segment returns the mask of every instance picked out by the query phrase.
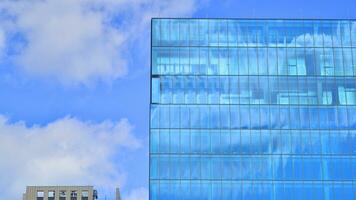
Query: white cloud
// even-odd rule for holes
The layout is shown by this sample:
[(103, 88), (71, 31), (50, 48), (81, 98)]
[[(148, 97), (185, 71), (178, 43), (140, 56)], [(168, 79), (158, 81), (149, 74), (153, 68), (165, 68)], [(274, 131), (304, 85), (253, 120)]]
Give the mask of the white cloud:
[(25, 185), (98, 185), (102, 188), (112, 188), (124, 185), (126, 175), (119, 163), (115, 163), (113, 157), (120, 160), (120, 152), (125, 151), (131, 151), (135, 150), (141, 146), (140, 141), (132, 135), (132, 127), (126, 119), (116, 122), (107, 121), (100, 123), (96, 123), (84, 122), (74, 118), (67, 117), (53, 122), (45, 126), (35, 126), (27, 127), (23, 122), (9, 123), (7, 119), (0, 115), (0, 189), (1, 199), (20, 199), (22, 193), (25, 189)]
[(186, 16), (192, 14), (196, 7), (196, 2), (192, 0), (173, 0), (169, 1), (155, 0), (56, 0), (49, 1), (43, 0), (4, 1), (0, 6), (0, 10), (6, 11), (7, 21), (10, 25), (12, 33), (20, 33), (24, 36), (26, 43), (19, 55), (15, 59), (20, 67), (30, 74), (54, 78), (66, 83), (87, 83), (93, 80), (112, 80), (127, 74), (128, 46), (132, 44), (139, 45), (135, 41), (148, 40), (150, 18), (154, 16)]
[(5, 43), (6, 45), (5, 41), (6, 43), (5, 35), (4, 31), (0, 29), (0, 59), (1, 57), (2, 56), (4, 52), (3, 52), (5, 48)]
[(147, 189), (142, 187), (143, 188), (138, 188), (131, 191), (131, 192), (128, 196), (123, 199), (127, 200), (148, 200), (149, 198), (149, 193)]

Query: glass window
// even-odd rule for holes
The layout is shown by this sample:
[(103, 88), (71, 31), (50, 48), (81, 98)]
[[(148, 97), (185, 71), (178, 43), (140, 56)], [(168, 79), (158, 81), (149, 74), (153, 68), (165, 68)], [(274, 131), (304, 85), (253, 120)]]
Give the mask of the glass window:
[(225, 154), (227, 154), (231, 152), (230, 146), (230, 142), (231, 138), (230, 133), (228, 130), (221, 130), (220, 135), (220, 151)]
[(251, 99), (252, 93), (249, 88), (249, 78), (245, 76), (241, 76), (237, 79), (239, 79), (239, 93), (238, 91), (239, 99), (239, 103), (242, 104), (249, 104)]
[[(190, 128), (190, 120), (189, 122), (190, 118), (189, 107), (187, 106), (180, 106), (180, 128)], [(165, 128), (164, 126), (160, 125), (161, 128)]]
[[(169, 77), (163, 77), (161, 78), (154, 78), (152, 79), (153, 85), (154, 87), (152, 92), (154, 98), (154, 95), (159, 95), (160, 93), (160, 101), (157, 102), (158, 103), (160, 102), (163, 104), (168, 104), (172, 103), (172, 79)], [(158, 87), (156, 81), (161, 81), (159, 86)], [(155, 103), (156, 103), (156, 102), (152, 102)]]
[(160, 32), (161, 34), (160, 25), (160, 20), (157, 20), (153, 19), (152, 22), (152, 45), (154, 46), (158, 46), (160, 43)]
[(221, 126), (219, 127), (224, 128), (230, 128), (230, 113), (229, 106), (220, 106), (220, 108)]
[(208, 88), (207, 78), (205, 77), (198, 77), (196, 78), (197, 94), (197, 103), (200, 104), (206, 104), (208, 101), (208, 91), (207, 86)]
[(189, 53), (189, 48), (179, 48), (179, 72), (177, 71), (177, 67), (175, 67), (176, 71), (176, 74), (182, 74), (187, 75), (192, 74), (192, 69), (191, 69)]
[(169, 187), (170, 185), (168, 181), (160, 181), (159, 189), (159, 193), (160, 193), (159, 199), (166, 199), (170, 197), (171, 196), (170, 191), (170, 187)]
[(352, 116), (356, 116), (356, 108), (352, 107), (348, 107), (347, 112), (348, 110), (348, 125), (349, 129), (355, 129), (356, 127), (356, 117), (350, 117)]
[(289, 115), (290, 119), (290, 128), (293, 129), (299, 129), (300, 127), (300, 117), (299, 108), (296, 106), (292, 106), (294, 107), (290, 107), (290, 113), (289, 111), (290, 117)]
[(209, 114), (209, 110), (210, 110), (209, 106), (201, 106), (200, 109), (200, 127), (203, 128), (209, 128), (209, 124), (211, 116)]
[(278, 75), (287, 75), (288, 73), (287, 56), (286, 52), (287, 48), (278, 48), (277, 50), (278, 56), (277, 54), (278, 61), (277, 59), (278, 63)]
[(220, 77), (220, 104), (228, 104), (230, 103), (229, 92), (229, 77), (225, 76), (224, 77)]
[(218, 131), (212, 130), (211, 132), (210, 130), (211, 142), (211, 153), (219, 153), (220, 151), (221, 146), (220, 137), (220, 131)]
[(208, 78), (208, 103), (211, 104), (219, 104), (220, 100), (220, 81), (219, 77), (213, 76), (209, 77)]
[(331, 180), (348, 180), (352, 179), (352, 172), (350, 162), (351, 162), (349, 158), (333, 157), (328, 157), (328, 176), (329, 174), (328, 178)]
[(211, 199), (211, 195), (212, 191), (211, 191), (212, 189), (211, 184), (210, 182), (206, 182), (202, 181), (201, 188), (201, 197), (199, 198), (204, 199)]
[(310, 147), (311, 152), (315, 154), (319, 154), (322, 153), (321, 148), (322, 150), (321, 143), (320, 132), (316, 130), (316, 131), (311, 130), (310, 133), (310, 141), (311, 149)]
[(150, 199), (159, 199), (159, 186), (158, 182), (156, 182), (150, 181)]
[(200, 38), (200, 45), (203, 46), (209, 46), (209, 20), (201, 19), (203, 20), (199, 20), (200, 28), (200, 34), (199, 32)]
[(191, 130), (191, 152), (194, 153), (200, 153), (201, 151), (201, 134), (200, 130)]
[(238, 59), (238, 49), (234, 48), (229, 48), (228, 51), (228, 58), (229, 70), (228, 68), (229, 72), (229, 75), (238, 75), (238, 68), (239, 70), (238, 64), (239, 60)]
[(60, 191), (59, 194), (59, 200), (66, 200), (66, 191)]
[(188, 130), (181, 130), (180, 135), (180, 147), (181, 153), (190, 153), (190, 131)]
[(190, 48), (189, 55), (189, 60), (190, 58), (189, 62), (192, 73), (190, 74), (199, 75), (200, 73), (200, 65), (199, 58), (200, 60), (199, 53), (199, 48)]
[(190, 199), (200, 199), (202, 195), (201, 192), (201, 184), (198, 182), (191, 182), (191, 187), (190, 185), (191, 192)]
[(252, 182), (244, 182), (242, 186), (243, 194), (242, 193), (243, 199), (254, 199), (254, 195), (253, 184)]
[(173, 46), (177, 46), (181, 44), (179, 44), (180, 42), (180, 36), (179, 32), (180, 28), (180, 20), (169, 20), (170, 22), (170, 27), (169, 31), (170, 36), (169, 40), (168, 45)]
[(170, 29), (171, 27), (171, 21), (167, 19), (163, 19), (161, 20), (160, 21), (160, 30), (161, 28), (160, 39), (161, 39), (160, 41), (162, 46), (166, 46), (171, 45), (171, 33), (170, 35), (171, 31)]
[(196, 102), (196, 84), (195, 77), (193, 76), (188, 76), (184, 78), (184, 82), (185, 98), (185, 103), (190, 104), (195, 104)]
[(84, 200), (88, 200), (89, 196), (89, 192), (87, 191), (82, 191), (81, 195), (81, 199)]
[(54, 200), (55, 198), (55, 191), (51, 190), (48, 192), (48, 200)]
[(211, 151), (211, 144), (210, 146), (211, 142), (210, 133), (208, 130), (202, 130), (201, 135), (201, 151), (204, 153), (210, 153)]
[(213, 105), (215, 106), (210, 106), (210, 115), (209, 128), (215, 129), (220, 128), (220, 111), (219, 106), (217, 106)]
[(188, 46), (189, 44), (190, 28), (189, 24), (190, 24), (188, 20), (179, 20), (179, 45), (182, 46)]
[(169, 175), (170, 169), (170, 157), (166, 156), (160, 156), (159, 159), (159, 167), (158, 165), (159, 173), (159, 178), (162, 179), (169, 179), (170, 177), (170, 173)]
[(182, 166), (181, 161), (185, 161), (183, 160), (178, 156), (171, 156), (170, 158), (169, 173), (169, 177), (172, 179), (180, 179), (181, 174), (180, 173), (180, 169), (181, 171), (180, 167)]
[(159, 117), (160, 115), (160, 120), (159, 122), (160, 128), (169, 128), (170, 124), (169, 123), (170, 121), (166, 119), (169, 119), (169, 113), (170, 115), (169, 106), (161, 106), (159, 111), (160, 111)]
[(249, 70), (248, 67), (249, 69), (248, 60), (248, 49), (246, 48), (239, 48), (238, 51), (238, 61), (239, 75), (248, 75)]
[(242, 184), (238, 182), (233, 182), (232, 185), (232, 198), (230, 199), (242, 199), (242, 193), (243, 193), (242, 189), (241, 185), (242, 187)]
[(189, 31), (189, 45), (192, 46), (199, 46), (200, 44), (200, 21), (198, 20), (186, 20), (186, 24), (187, 22), (189, 25), (188, 29)]
[(347, 76), (353, 76), (354, 72), (353, 71), (353, 67), (352, 52), (350, 48), (344, 48), (342, 49), (343, 57), (344, 71), (344, 75)]
[(212, 157), (211, 160), (211, 178), (213, 179), (220, 180), (222, 177), (222, 158), (214, 157)]
[(212, 169), (211, 168), (211, 158), (206, 157), (202, 157), (201, 160), (201, 178), (204, 179), (208, 179), (206, 180), (212, 179), (211, 174)]
[(269, 66), (268, 65), (268, 50), (265, 48), (258, 48), (258, 74), (261, 75), (267, 75), (268, 73)]
[[(179, 153), (180, 151), (180, 131), (178, 130), (171, 129), (170, 132), (170, 152), (173, 153)], [(152, 138), (151, 141), (152, 143)]]
[(196, 156), (192, 156), (190, 159), (190, 170), (191, 168), (190, 173), (191, 173), (190, 175), (190, 179), (200, 179), (201, 172), (200, 171), (201, 167), (200, 158)]
[(267, 48), (268, 54), (268, 74), (271, 75), (277, 75), (278, 73), (278, 65), (277, 52), (277, 48), (269, 48), (268, 50)]
[(160, 95), (161, 97), (160, 92), (161, 88), (160, 83), (160, 79), (158, 78), (152, 78), (152, 93), (151, 97), (152, 99), (152, 103), (159, 103), (160, 101)]
[(228, 25), (226, 20), (219, 20), (218, 24), (219, 28), (219, 33), (218, 37), (219, 35), (218, 41), (219, 39), (219, 46), (222, 47), (228, 46), (228, 30), (227, 32)]
[(209, 24), (209, 45), (212, 46), (218, 46), (219, 44), (219, 30), (220, 26), (218, 25), (220, 25), (218, 20), (208, 20)]
[[(150, 179), (158, 179), (159, 177), (159, 157), (157, 156), (151, 155), (150, 158)], [(63, 195), (64, 198), (59, 200), (65, 200), (65, 191), (61, 191), (60, 194), (60, 199)]]
[(241, 142), (240, 135), (240, 131), (238, 130), (231, 130), (231, 149), (232, 153), (239, 153), (240, 151), (240, 140)]
[(279, 129), (280, 127), (280, 123), (281, 125), (279, 118), (280, 118), (279, 107), (277, 106), (271, 106), (270, 109), (270, 128), (273, 129)]
[(171, 105), (169, 110), (170, 114), (169, 113), (169, 118), (165, 120), (169, 121), (170, 128), (179, 128), (180, 126), (180, 106), (175, 105)]
[(184, 98), (184, 78), (180, 76), (175, 76), (172, 81), (173, 87), (172, 91), (173, 93), (173, 100), (172, 98), (173, 104), (183, 104), (185, 99)]
[(191, 116), (190, 120), (191, 128), (198, 128), (202, 127), (200, 125), (200, 116), (199, 111), (200, 113), (200, 107), (196, 106), (192, 106), (189, 108), (190, 112), (190, 118)]
[(261, 151), (261, 154), (271, 154), (272, 152), (272, 147), (271, 142), (273, 141), (269, 130), (261, 130), (261, 137), (260, 135), (261, 139), (261, 143), (260, 147)]
[(343, 76), (345, 74), (344, 71), (344, 66), (342, 50), (341, 48), (333, 48), (334, 54), (334, 59), (335, 71), (335, 75), (338, 76)]
[(206, 104), (208, 101), (208, 87), (207, 78), (205, 77), (196, 77), (197, 94), (197, 103), (200, 104)]
[(219, 51), (219, 64), (218, 62), (219, 74), (222, 75), (228, 75), (229, 73), (229, 62), (228, 58), (229, 54), (228, 49), (222, 48), (220, 48)]
[(221, 200), (231, 200), (232, 196), (232, 190), (231, 183), (227, 182), (228, 183), (222, 183), (222, 195)]
[(250, 130), (241, 130), (240, 143), (240, 148), (241, 152), (247, 154), (252, 153), (251, 150), (252, 152), (251, 145), (251, 137)]
[(233, 20), (229, 20), (228, 23), (228, 40), (229, 46), (233, 46), (233, 47), (237, 46), (238, 38), (238, 28), (239, 30), (238, 24), (237, 22)]
[(77, 192), (77, 191), (71, 191), (71, 200), (77, 200), (77, 195), (78, 197)]
[(160, 129), (159, 138), (159, 151), (162, 153), (169, 153), (169, 151), (170, 143), (169, 145), (170, 140), (170, 136), (169, 129)]
[(238, 46), (240, 47), (245, 46), (243, 47), (248, 46), (248, 34), (249, 34), (245, 25), (245, 23), (238, 21), (240, 22), (236, 22), (238, 29), (237, 37), (238, 39)]
[(257, 52), (258, 52), (257, 48), (248, 48), (248, 56), (247, 54), (248, 60), (248, 65), (249, 63), (248, 70), (248, 74), (251, 75), (258, 75), (258, 59)]
[(299, 111), (300, 115), (299, 120), (300, 118), (300, 127), (304, 129), (310, 129), (310, 125), (313, 124), (317, 127), (320, 127), (317, 124), (319, 119), (316, 115), (317, 112), (314, 111), (318, 111), (318, 108), (309, 107), (300, 107)]
[[(353, 75), (356, 75), (356, 48), (352, 48), (351, 51), (352, 51), (353, 63)], [(356, 39), (356, 38), (354, 39), (355, 41)]]
[(241, 129), (246, 129), (250, 128), (250, 111), (249, 106), (242, 106), (238, 107), (240, 108), (240, 125)]
[(159, 131), (157, 130), (150, 130), (151, 135), (150, 136), (150, 151), (153, 153), (158, 153), (159, 151)]
[(291, 136), (290, 131), (282, 130), (281, 129), (279, 138), (280, 142), (280, 152), (283, 153), (287, 154), (291, 153)]
[(36, 198), (38, 200), (44, 200), (44, 191), (37, 191)]
[(209, 49), (207, 48), (200, 48), (199, 53), (200, 72), (201, 75), (207, 75), (209, 71), (210, 74), (209, 67)]

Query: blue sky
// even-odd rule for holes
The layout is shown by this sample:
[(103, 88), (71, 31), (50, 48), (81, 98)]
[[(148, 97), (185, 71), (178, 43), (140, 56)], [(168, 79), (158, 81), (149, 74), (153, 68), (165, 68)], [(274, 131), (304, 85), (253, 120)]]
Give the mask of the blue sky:
[[(120, 186), (127, 200), (147, 199), (148, 177), (149, 60), (150, 18), (155, 17), (271, 18), (356, 18), (356, 14), (352, 9), (356, 7), (356, 2), (351, 0), (334, 1), (330, 0), (223, 0), (219, 1), (205, 0), (172, 0), (168, 1), (148, 0), (131, 1), (127, 0), (83, 0), (75, 1), (65, 0), (43, 1), (4, 1), (0, 2), (0, 157), (6, 158), (0, 160), (0, 188), (11, 188), (7, 191), (0, 189), (0, 193), (10, 200), (19, 198), (26, 185), (47, 184), (93, 184), (104, 194), (113, 197), (113, 187)], [(38, 177), (39, 169), (44, 173)], [(54, 162), (53, 157), (60, 159)]]

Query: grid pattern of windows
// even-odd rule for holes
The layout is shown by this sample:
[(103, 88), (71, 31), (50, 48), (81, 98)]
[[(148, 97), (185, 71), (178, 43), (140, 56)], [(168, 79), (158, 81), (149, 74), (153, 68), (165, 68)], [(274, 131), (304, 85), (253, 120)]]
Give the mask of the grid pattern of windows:
[(242, 199), (356, 199), (356, 21), (350, 20), (250, 20), (216, 19), (152, 19), (151, 93), (150, 124), (150, 200), (179, 199), (215, 199), (219, 200)]

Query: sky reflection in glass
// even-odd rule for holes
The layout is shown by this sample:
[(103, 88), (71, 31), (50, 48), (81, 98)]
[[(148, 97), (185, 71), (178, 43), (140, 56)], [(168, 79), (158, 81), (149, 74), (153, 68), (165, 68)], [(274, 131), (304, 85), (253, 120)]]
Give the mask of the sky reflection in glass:
[(150, 143), (150, 199), (321, 199), (356, 199), (356, 22), (345, 20), (259, 20), (191, 19), (152, 19), (152, 69)]

